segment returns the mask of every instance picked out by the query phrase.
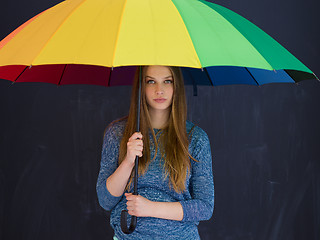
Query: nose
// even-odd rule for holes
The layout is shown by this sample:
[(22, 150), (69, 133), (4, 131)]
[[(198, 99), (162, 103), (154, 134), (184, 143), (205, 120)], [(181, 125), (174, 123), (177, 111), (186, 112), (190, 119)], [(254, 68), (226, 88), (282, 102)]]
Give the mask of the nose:
[(162, 95), (164, 91), (163, 92), (163, 88), (159, 83), (158, 85), (157, 83), (156, 88), (155, 90), (157, 91), (155, 91), (157, 95)]

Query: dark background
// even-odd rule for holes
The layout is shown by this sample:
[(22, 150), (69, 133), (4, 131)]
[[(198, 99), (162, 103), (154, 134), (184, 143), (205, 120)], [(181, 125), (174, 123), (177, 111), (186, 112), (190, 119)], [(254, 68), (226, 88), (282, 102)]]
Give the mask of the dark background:
[[(262, 86), (235, 85), (214, 87), (198, 87), (198, 97), (193, 96), (192, 88), (187, 87), (188, 113), (189, 119), (207, 131), (211, 142), (215, 183), (215, 207), (214, 214), (210, 221), (201, 222), (199, 226), (201, 239), (224, 240), (320, 240), (320, 83), (315, 80), (308, 80), (297, 84), (270, 84)], [(95, 188), (100, 161), (101, 146), (104, 129), (109, 122), (127, 114), (129, 103), (130, 87), (114, 87), (110, 88), (82, 85), (58, 86), (42, 83), (19, 83), (10, 87), (10, 82), (1, 79), (0, 87), (0, 239), (10, 240), (21, 239), (111, 239), (114, 233), (109, 225), (109, 214), (98, 205)], [(320, 34), (318, 13), (319, 3), (315, 0), (242, 0), (214, 1), (229, 8), (250, 20), (278, 41), (319, 76)], [(28, 19), (61, 1), (39, 0), (1, 1), (0, 16), (0, 40)]]

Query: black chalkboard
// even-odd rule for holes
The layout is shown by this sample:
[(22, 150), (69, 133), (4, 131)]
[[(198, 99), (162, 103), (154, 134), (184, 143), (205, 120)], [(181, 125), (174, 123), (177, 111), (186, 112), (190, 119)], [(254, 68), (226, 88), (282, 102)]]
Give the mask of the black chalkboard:
[[(206, 131), (211, 141), (215, 187), (215, 208), (213, 216), (209, 221), (201, 222), (199, 228), (202, 240), (320, 240), (320, 83), (315, 80), (308, 80), (297, 84), (270, 84), (259, 87), (244, 85), (210, 87), (198, 86), (198, 96), (194, 97), (192, 87), (186, 87), (188, 106), (188, 118)], [(98, 204), (95, 187), (99, 166), (103, 132), (108, 123), (127, 114), (131, 87), (118, 87), (106, 88), (97, 86), (77, 85), (58, 86), (42, 83), (19, 83), (12, 85), (9, 81), (0, 79), (0, 239), (8, 240), (63, 239), (112, 239), (113, 232), (109, 224), (109, 213), (104, 211)], [(246, 17), (263, 29), (286, 47), (318, 75), (320, 75), (319, 56), (319, 30), (315, 12), (319, 4), (314, 1), (265, 0), (255, 1), (214, 1), (224, 5)], [(1, 39), (29, 18), (60, 1), (19, 0), (3, 3), (0, 25)]]

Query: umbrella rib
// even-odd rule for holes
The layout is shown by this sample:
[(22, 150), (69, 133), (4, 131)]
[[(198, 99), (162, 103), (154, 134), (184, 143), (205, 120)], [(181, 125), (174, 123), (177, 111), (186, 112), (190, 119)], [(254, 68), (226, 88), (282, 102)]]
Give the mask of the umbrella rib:
[(65, 64), (64, 68), (59, 81), (58, 84), (58, 86), (61, 85), (61, 81), (62, 79), (67, 66), (67, 64)]
[(111, 80), (111, 77), (113, 69), (113, 66), (110, 70), (109, 76), (107, 84), (108, 87), (110, 87), (111, 83), (110, 84)]
[[(18, 79), (25, 71), (29, 66), (26, 66), (16, 79), (13, 81), (11, 85), (13, 85)], [(31, 66), (30, 65), (30, 67), (31, 67)]]
[(212, 80), (206, 68), (204, 68), (204, 70), (212, 86), (214, 86), (213, 79)]
[(260, 85), (257, 81), (252, 74), (248, 69), (246, 66), (245, 68), (250, 75), (257, 84), (259, 87)]
[(120, 33), (120, 31), (122, 24), (124, 12), (127, 5), (127, 0), (125, 0), (125, 1), (122, 11), (120, 19), (119, 26), (117, 33), (116, 42), (115, 41), (115, 46), (113, 54), (112, 60), (111, 64), (113, 68), (114, 65), (114, 61), (116, 53), (118, 42), (119, 37)]

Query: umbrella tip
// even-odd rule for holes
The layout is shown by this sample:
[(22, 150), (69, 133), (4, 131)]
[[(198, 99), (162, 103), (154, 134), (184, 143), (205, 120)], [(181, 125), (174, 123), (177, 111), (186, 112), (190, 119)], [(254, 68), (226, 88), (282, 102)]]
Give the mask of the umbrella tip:
[(314, 74), (316, 73), (312, 73), (316, 79), (316, 80), (320, 81), (319, 78)]
[(14, 80), (8, 87), (9, 88), (13, 86), (15, 82)]

